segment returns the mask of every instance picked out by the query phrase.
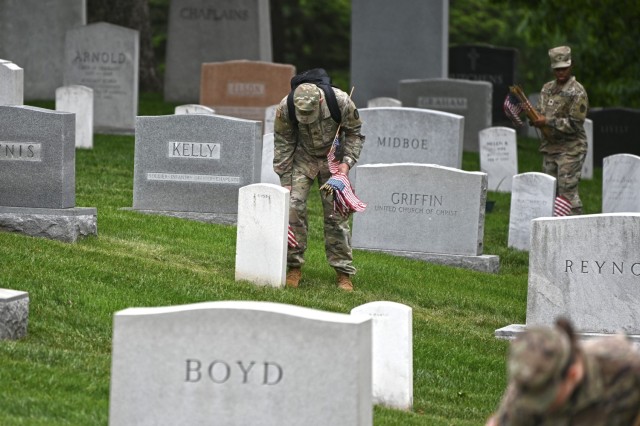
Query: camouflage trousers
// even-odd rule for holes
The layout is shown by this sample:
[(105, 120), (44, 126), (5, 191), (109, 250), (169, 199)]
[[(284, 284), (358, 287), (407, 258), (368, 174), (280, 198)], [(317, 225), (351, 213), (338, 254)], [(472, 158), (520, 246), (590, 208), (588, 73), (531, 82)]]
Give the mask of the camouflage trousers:
[[(336, 271), (352, 275), (356, 273), (356, 269), (352, 264), (352, 257), (351, 238), (349, 226), (349, 217), (344, 217), (334, 212), (332, 202), (321, 197), (324, 217), (324, 229), (325, 251), (328, 262)], [(288, 248), (287, 263), (289, 267), (301, 267), (304, 263), (304, 254), (307, 247), (307, 232), (308, 228), (307, 213), (307, 199), (314, 181), (317, 180), (308, 177), (294, 166), (292, 178), (292, 187), (290, 197), (290, 206), (289, 221), (299, 246), (298, 248)], [(317, 175), (318, 186), (322, 186), (331, 176), (328, 167), (323, 167)]]
[(582, 203), (579, 196), (578, 185), (581, 177), (581, 173), (586, 154), (567, 154), (563, 153), (553, 154), (545, 154), (543, 156), (543, 172), (557, 178), (557, 194), (565, 197), (571, 202), (572, 208), (572, 214), (582, 214)]

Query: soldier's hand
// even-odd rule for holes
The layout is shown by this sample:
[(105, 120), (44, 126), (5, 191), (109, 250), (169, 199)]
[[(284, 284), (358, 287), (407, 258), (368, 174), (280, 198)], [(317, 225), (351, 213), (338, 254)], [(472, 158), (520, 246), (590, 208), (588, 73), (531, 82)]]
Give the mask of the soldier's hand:
[(340, 163), (338, 166), (338, 172), (344, 174), (344, 175), (348, 175), (349, 171), (349, 167), (348, 165), (344, 163)]
[(533, 125), (536, 127), (541, 128), (545, 126), (546, 124), (546, 118), (543, 116), (541, 116), (541, 117), (533, 122)]
[(283, 188), (284, 188), (291, 192), (292, 188), (291, 186), (283, 186)]

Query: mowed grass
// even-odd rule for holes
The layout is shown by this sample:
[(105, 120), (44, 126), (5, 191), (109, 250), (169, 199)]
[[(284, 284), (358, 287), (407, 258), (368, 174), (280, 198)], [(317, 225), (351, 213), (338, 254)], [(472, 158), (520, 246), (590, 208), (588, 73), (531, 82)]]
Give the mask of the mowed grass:
[[(20, 341), (0, 341), (0, 425), (105, 425), (108, 421), (112, 326), (114, 312), (130, 307), (164, 306), (223, 300), (249, 300), (278, 302), (343, 313), (367, 302), (386, 300), (406, 304), (413, 308), (414, 368), (414, 408), (412, 413), (376, 407), (374, 414), (375, 425), (481, 425), (497, 404), (505, 384), (505, 355), (508, 344), (493, 337), (494, 329), (525, 321), (528, 261), (528, 254), (507, 248), (510, 194), (489, 193), (489, 198), (496, 201), (495, 209), (485, 217), (484, 254), (500, 255), (501, 273), (488, 274), (356, 250), (354, 256), (359, 272), (355, 278), (356, 292), (348, 294), (335, 289), (334, 273), (326, 262), (323, 248), (321, 210), (317, 188), (310, 200), (310, 244), (302, 284), (298, 290), (265, 288), (234, 280), (236, 228), (143, 214), (121, 209), (132, 206), (134, 136), (95, 135), (94, 150), (78, 150), (76, 161), (76, 206), (98, 208), (98, 236), (70, 244), (0, 232), (0, 287), (30, 292), (30, 312), (28, 336)], [(540, 171), (541, 158), (537, 151), (537, 140), (519, 139), (519, 172)], [(581, 183), (581, 193), (587, 214), (600, 212), (601, 169), (596, 169), (594, 180)], [(163, 104), (158, 95), (143, 95), (140, 115), (169, 114), (174, 105)], [(464, 153), (464, 170), (480, 170), (478, 154)], [(52, 107), (48, 102), (39, 106)]]

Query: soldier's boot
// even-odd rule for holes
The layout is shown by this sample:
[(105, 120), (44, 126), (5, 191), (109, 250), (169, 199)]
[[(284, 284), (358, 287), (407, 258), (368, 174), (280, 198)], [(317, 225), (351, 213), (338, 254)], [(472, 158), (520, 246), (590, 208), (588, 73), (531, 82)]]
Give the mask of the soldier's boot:
[(301, 279), (301, 269), (299, 268), (293, 267), (288, 270), (288, 271), (286, 275), (286, 286), (292, 288), (298, 288), (300, 279)]
[(337, 284), (338, 288), (344, 291), (351, 292), (354, 290), (352, 282), (349, 275), (345, 273), (339, 272), (337, 272)]

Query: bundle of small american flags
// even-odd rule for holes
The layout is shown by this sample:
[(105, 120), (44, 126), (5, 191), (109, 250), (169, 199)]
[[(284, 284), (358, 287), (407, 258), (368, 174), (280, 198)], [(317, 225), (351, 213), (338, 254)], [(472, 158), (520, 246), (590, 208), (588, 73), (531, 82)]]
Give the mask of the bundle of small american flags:
[(366, 208), (366, 203), (364, 203), (355, 195), (348, 176), (338, 171), (338, 167), (340, 163), (335, 156), (335, 152), (340, 143), (338, 137), (336, 137), (328, 154), (328, 161), (329, 169), (332, 175), (331, 178), (319, 189), (328, 197), (333, 196), (333, 202), (334, 210), (343, 216), (356, 212), (363, 212)]
[(507, 94), (507, 95), (503, 104), (503, 109), (506, 115), (513, 123), (516, 127), (520, 127), (524, 124), (520, 118), (520, 114), (524, 111), (524, 107), (520, 101), (516, 96), (511, 93)]
[(570, 215), (572, 207), (570, 201), (565, 197), (560, 195), (555, 198), (554, 207), (554, 211), (553, 216), (566, 216)]

